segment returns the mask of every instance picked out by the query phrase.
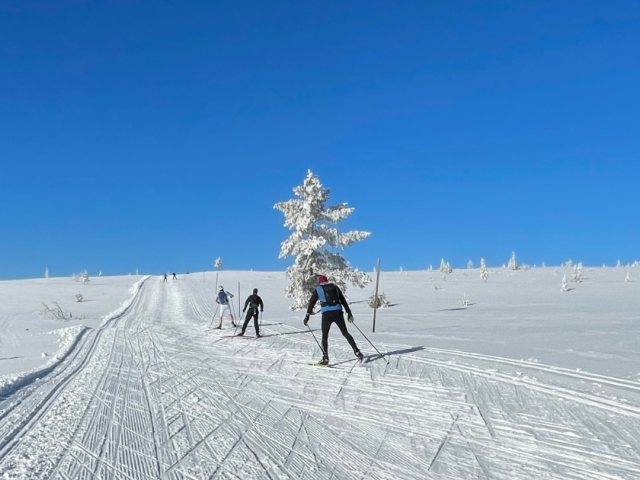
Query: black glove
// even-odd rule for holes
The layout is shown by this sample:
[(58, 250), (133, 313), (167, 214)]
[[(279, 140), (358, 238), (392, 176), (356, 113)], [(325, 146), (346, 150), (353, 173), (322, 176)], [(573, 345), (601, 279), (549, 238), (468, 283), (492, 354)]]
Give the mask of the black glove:
[(354, 323), (354, 318), (352, 314), (350, 312), (348, 315), (348, 322), (350, 323)]
[(307, 326), (309, 321), (310, 316), (308, 315), (310, 314), (306, 314), (306, 315), (303, 322), (305, 326)]
[(261, 314), (263, 311), (263, 309), (261, 309)]

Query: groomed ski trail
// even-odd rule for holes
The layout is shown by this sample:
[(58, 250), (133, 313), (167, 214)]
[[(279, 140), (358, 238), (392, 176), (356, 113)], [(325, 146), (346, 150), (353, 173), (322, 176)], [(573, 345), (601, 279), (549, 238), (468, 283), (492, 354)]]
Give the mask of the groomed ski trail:
[(307, 331), (282, 324), (263, 323), (263, 338), (244, 343), (225, 336), (228, 331), (207, 330), (214, 307), (212, 294), (194, 278), (163, 284), (161, 277), (148, 280), (128, 310), (101, 329), (86, 335), (70, 357), (54, 372), (3, 402), (0, 418), (3, 447), (0, 451), (0, 479), (199, 479), (222, 478), (261, 479), (537, 479), (614, 480), (640, 478), (640, 384), (626, 380), (471, 353), (386, 345), (391, 364), (386, 365), (371, 351), (363, 363), (346, 363), (354, 356), (340, 337), (332, 337), (332, 358), (346, 368), (312, 368), (299, 362), (318, 358), (317, 346)]

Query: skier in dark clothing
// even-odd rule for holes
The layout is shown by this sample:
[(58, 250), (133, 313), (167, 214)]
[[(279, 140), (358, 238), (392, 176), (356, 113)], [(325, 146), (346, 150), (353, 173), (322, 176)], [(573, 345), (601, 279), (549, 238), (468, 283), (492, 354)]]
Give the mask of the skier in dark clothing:
[(260, 308), (260, 312), (263, 312), (264, 306), (263, 302), (260, 296), (258, 296), (258, 289), (254, 288), (252, 295), (249, 296), (246, 301), (243, 309), (243, 313), (249, 308), (241, 331), (237, 336), (243, 336), (246, 330), (250, 320), (253, 316), (256, 335), (257, 339), (261, 336), (259, 332), (259, 326), (258, 319), (259, 315), (258, 308)]
[(349, 322), (353, 323), (354, 319), (350, 308), (344, 296), (340, 290), (336, 285), (329, 283), (326, 277), (321, 275), (318, 278), (319, 285), (312, 295), (308, 305), (307, 313), (304, 320), (304, 326), (308, 325), (309, 318), (317, 301), (320, 300), (321, 304), (322, 321), (321, 325), (322, 333), (322, 342), (323, 358), (319, 365), (326, 365), (329, 363), (328, 350), (328, 336), (331, 325), (335, 322), (342, 334), (352, 348), (359, 360), (363, 360), (363, 355), (358, 348), (353, 338), (348, 331), (346, 325), (342, 308), (346, 310)]
[(178, 280), (176, 274), (176, 273), (171, 274), (173, 275), (172, 280)]
[(166, 283), (167, 281), (167, 274), (165, 274), (163, 278), (163, 283)]

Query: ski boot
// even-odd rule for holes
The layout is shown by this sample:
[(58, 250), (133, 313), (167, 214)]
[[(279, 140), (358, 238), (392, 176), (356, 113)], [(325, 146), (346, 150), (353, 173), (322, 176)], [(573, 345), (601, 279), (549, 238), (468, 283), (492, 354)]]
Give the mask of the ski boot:
[(258, 332), (256, 335), (256, 338), (261, 338), (262, 336), (262, 334), (261, 336)]
[(238, 337), (242, 337), (244, 336), (244, 332), (242, 332), (236, 335)]
[(236, 325), (232, 320), (231, 326), (235, 328), (236, 326)]
[(362, 361), (364, 359), (364, 355), (358, 350), (359, 351), (354, 352), (359, 361)]
[(317, 366), (326, 366), (329, 364), (329, 360), (328, 356), (325, 355), (320, 362), (316, 363)]
[(216, 327), (214, 328), (216, 329), (222, 329), (222, 326), (220, 325)]

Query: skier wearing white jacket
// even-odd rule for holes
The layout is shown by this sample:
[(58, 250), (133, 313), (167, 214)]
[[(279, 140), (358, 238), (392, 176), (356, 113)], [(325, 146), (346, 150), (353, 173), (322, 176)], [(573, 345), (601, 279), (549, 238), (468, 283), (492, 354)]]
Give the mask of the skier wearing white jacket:
[(231, 324), (234, 328), (236, 326), (233, 315), (230, 305), (230, 301), (234, 296), (229, 292), (224, 290), (223, 286), (220, 286), (220, 288), (216, 298), (216, 303), (220, 304), (220, 322), (218, 327), (215, 328), (220, 329), (222, 328), (223, 316), (224, 318), (225, 312), (231, 320)]

